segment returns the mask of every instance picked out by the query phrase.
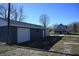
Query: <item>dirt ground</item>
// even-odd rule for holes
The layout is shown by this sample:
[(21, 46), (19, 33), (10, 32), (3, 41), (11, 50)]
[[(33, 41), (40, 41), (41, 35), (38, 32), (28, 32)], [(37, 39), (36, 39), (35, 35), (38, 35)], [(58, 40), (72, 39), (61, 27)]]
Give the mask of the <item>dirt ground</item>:
[(26, 48), (22, 47), (24, 48), (19, 47), (21, 48), (18, 47), (14, 47), (14, 45), (12, 50), (12, 47), (8, 47), (8, 50), (1, 53), (0, 52), (0, 56), (61, 56), (65, 54), (61, 54), (49, 52), (39, 50), (33, 49), (29, 48), (31, 49)]

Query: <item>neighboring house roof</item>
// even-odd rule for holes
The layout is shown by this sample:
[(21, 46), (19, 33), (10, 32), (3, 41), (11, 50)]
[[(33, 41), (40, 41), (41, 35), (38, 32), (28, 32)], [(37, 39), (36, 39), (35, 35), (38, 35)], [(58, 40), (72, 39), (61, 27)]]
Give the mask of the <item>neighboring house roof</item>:
[(54, 29), (57, 31), (67, 31), (67, 26), (61, 24), (59, 25)]
[[(10, 26), (14, 26), (21, 27), (33, 28), (44, 29), (45, 29), (45, 27), (40, 25), (30, 24), (31, 23), (22, 22), (18, 21), (10, 20)], [(0, 19), (4, 20), (4, 21), (8, 22), (6, 18), (6, 21), (5, 19), (0, 17)]]

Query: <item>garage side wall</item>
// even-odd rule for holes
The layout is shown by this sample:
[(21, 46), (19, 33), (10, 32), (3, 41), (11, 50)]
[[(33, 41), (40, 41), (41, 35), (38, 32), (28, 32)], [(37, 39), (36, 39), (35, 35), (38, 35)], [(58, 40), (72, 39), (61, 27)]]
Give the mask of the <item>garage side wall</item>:
[(39, 39), (43, 38), (43, 30), (41, 29), (30, 29), (30, 34), (31, 40), (39, 40)]
[(10, 40), (12, 41), (9, 41), (13, 44), (17, 44), (17, 27), (11, 26), (10, 29)]
[(5, 26), (1, 27), (0, 28), (0, 41), (6, 42), (7, 40), (7, 27)]
[(10, 27), (10, 40), (6, 39), (8, 38), (8, 27), (6, 26), (2, 26), (4, 27), (0, 27), (0, 41), (7, 42), (8, 41), (12, 43), (12, 44), (16, 44), (17, 40), (16, 42), (17, 38), (17, 28), (15, 27)]

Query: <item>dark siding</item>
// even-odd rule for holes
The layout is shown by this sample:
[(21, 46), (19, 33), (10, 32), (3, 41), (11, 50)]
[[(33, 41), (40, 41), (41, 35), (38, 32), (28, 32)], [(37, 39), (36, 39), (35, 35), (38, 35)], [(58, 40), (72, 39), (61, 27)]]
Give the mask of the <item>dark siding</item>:
[[(30, 32), (30, 39), (33, 40), (40, 40), (38, 39), (43, 38), (43, 30), (41, 29), (32, 29), (31, 27)], [(17, 27), (11, 26), (10, 29), (10, 41), (12, 44), (16, 44), (17, 42)], [(8, 31), (7, 27), (0, 27), (0, 41), (7, 41), (8, 32), (6, 31)]]
[(12, 44), (16, 44), (17, 42), (17, 27), (13, 27), (13, 25), (10, 29), (10, 34), (11, 42)]
[(7, 27), (0, 27), (0, 41), (6, 42), (7, 40)]
[(30, 36), (31, 40), (37, 40), (42, 38), (43, 36), (43, 30), (39, 29), (30, 29)]
[[(12, 44), (16, 44), (17, 40), (17, 28), (15, 27), (10, 27), (10, 40), (9, 40)], [(5, 27), (0, 27), (0, 41), (2, 41), (7, 42), (8, 32), (7, 26)]]

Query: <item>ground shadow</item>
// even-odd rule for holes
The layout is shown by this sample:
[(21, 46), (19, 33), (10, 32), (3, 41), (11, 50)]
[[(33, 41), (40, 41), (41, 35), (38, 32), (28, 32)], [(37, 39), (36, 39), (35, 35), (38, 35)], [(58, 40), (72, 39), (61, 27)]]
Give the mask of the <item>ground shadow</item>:
[(36, 48), (41, 49), (48, 50), (55, 44), (60, 40), (61, 40), (63, 36), (48, 36), (50, 37), (43, 38), (38, 40), (30, 41), (18, 44), (18, 45), (26, 47)]

